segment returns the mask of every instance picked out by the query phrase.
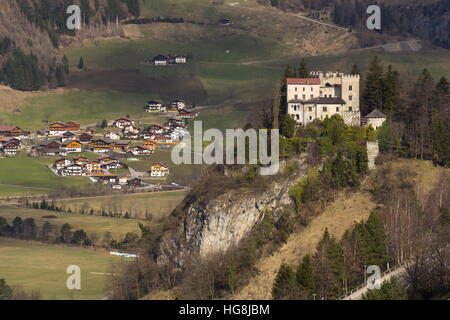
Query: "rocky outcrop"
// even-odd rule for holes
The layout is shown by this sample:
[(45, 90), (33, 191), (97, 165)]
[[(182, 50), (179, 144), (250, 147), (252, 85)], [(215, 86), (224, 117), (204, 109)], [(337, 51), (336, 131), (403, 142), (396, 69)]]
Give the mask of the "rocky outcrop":
[(163, 236), (159, 246), (158, 263), (163, 264), (170, 262), (179, 267), (183, 266), (188, 255), (195, 254), (205, 257), (226, 251), (239, 243), (244, 237), (248, 235), (263, 218), (268, 209), (272, 211), (273, 217), (277, 220), (284, 207), (290, 204), (289, 191), (289, 186), (306, 175), (308, 169), (302, 158), (299, 162), (300, 166), (298, 173), (294, 179), (278, 179), (269, 185), (264, 192), (257, 193), (249, 191), (235, 190), (219, 196), (206, 202), (196, 201), (186, 205), (183, 210), (183, 214), (176, 230)]

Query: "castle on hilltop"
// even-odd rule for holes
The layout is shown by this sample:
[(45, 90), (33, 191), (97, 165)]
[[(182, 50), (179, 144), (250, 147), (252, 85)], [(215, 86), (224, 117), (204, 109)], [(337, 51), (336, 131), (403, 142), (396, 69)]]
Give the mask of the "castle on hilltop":
[(338, 114), (342, 117), (347, 125), (356, 126), (361, 126), (361, 118), (359, 101), (360, 79), (360, 75), (346, 75), (342, 73), (332, 72), (311, 72), (311, 77), (307, 78), (287, 78), (287, 114), (292, 116), (299, 124), (304, 125), (317, 119), (322, 120), (333, 115)]

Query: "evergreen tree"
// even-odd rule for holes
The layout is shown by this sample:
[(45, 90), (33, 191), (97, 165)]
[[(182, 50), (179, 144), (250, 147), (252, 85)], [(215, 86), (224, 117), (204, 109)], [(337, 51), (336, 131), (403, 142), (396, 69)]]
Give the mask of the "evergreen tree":
[(387, 281), (382, 284), (380, 289), (367, 290), (369, 291), (361, 297), (364, 300), (407, 300), (408, 298), (407, 292), (405, 288), (401, 285), (400, 281), (396, 278), (392, 278), (391, 280)]
[(352, 67), (351, 74), (354, 75), (361, 75), (361, 72), (358, 65), (356, 64), (355, 63)]
[(68, 58), (64, 55), (62, 59), (62, 62), (64, 70), (65, 73), (68, 74), (70, 73), (69, 63)]
[(60, 87), (64, 87), (65, 85), (64, 71), (63, 70), (61, 66), (58, 66), (56, 70), (56, 76), (57, 86)]
[(287, 115), (285, 116), (280, 129), (280, 133), (287, 138), (291, 138), (294, 137), (295, 133), (296, 126), (297, 124), (295, 120), (291, 116)]
[(383, 112), (390, 117), (398, 110), (399, 98), (399, 76), (397, 71), (393, 70), (392, 66), (389, 65), (383, 80), (382, 112)]
[(276, 300), (288, 299), (292, 299), (295, 290), (296, 284), (295, 274), (291, 267), (285, 263), (282, 263), (273, 284), (272, 293), (272, 298)]
[(450, 93), (450, 85), (446, 77), (441, 77), (439, 81), (436, 86), (436, 89), (441, 93), (445, 95)]
[(79, 64), (78, 62), (77, 68), (81, 70), (82, 69), (84, 68), (84, 64), (83, 57), (80, 57)]
[(314, 291), (315, 287), (313, 269), (311, 257), (309, 255), (305, 255), (302, 260), (302, 261), (299, 265), (296, 275), (296, 279), (300, 287), (300, 289), (306, 293), (309, 298)]
[(362, 97), (362, 108), (363, 114), (368, 114), (373, 110), (377, 108), (382, 109), (382, 99), (383, 91), (382, 93), (383, 85), (382, 86), (383, 78), (383, 68), (380, 59), (376, 56), (371, 59), (368, 73), (366, 77), (365, 85)]
[(302, 59), (300, 63), (299, 69), (298, 69), (297, 73), (297, 77), (302, 78), (308, 78), (310, 77), (310, 73), (308, 69), (307, 65), (304, 59)]

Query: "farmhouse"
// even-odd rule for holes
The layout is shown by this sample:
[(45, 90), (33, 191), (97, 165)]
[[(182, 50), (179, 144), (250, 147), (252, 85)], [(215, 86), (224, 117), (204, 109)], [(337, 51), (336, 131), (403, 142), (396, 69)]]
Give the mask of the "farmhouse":
[(86, 170), (90, 173), (97, 173), (102, 171), (100, 165), (101, 164), (97, 161), (90, 161), (85, 164), (85, 166)]
[(111, 151), (113, 147), (113, 146), (110, 142), (103, 139), (100, 139), (92, 141), (88, 144), (88, 146), (92, 151), (100, 153), (106, 153)]
[(311, 72), (311, 78), (289, 78), (286, 80), (287, 88), (287, 113), (291, 116), (300, 124), (305, 125), (317, 119), (323, 120), (336, 114), (341, 116), (347, 125), (360, 126), (359, 93), (360, 79), (359, 75), (346, 75), (342, 73), (332, 72)]
[(104, 136), (107, 139), (115, 140), (119, 140), (120, 139), (120, 135), (116, 132), (112, 131), (109, 131), (105, 133)]
[(168, 166), (162, 163), (155, 163), (155, 164), (151, 166), (150, 171), (149, 169), (150, 176), (155, 177), (164, 177), (170, 174), (170, 170), (169, 170)]
[(68, 121), (70, 122), (65, 123), (67, 131), (80, 131), (80, 124), (77, 123), (72, 121)]
[(60, 155), (64, 156), (67, 154), (65, 149), (62, 149), (60, 143), (54, 140), (49, 139), (45, 139), (33, 146), (33, 149), (40, 155), (50, 155), (48, 156), (55, 155)]
[(86, 173), (83, 167), (77, 164), (69, 164), (69, 165), (59, 170), (58, 169), (58, 174), (62, 176), (81, 176), (86, 175)]
[(181, 118), (176, 118), (172, 117), (167, 121), (167, 125), (171, 127), (176, 126), (180, 126), (185, 127), (185, 120)]
[(67, 141), (62, 144), (61, 148), (65, 150), (66, 150), (67, 153), (80, 152), (82, 151), (82, 146), (81, 142), (75, 140), (73, 141)]
[(172, 103), (171, 104), (173, 108), (177, 108), (179, 110), (184, 109), (186, 107), (186, 103), (184, 101), (178, 100), (172, 100)]
[(118, 119), (113, 122), (113, 126), (119, 128), (123, 129), (124, 128), (128, 126), (133, 125), (135, 124), (134, 120), (130, 119), (127, 117), (123, 117)]
[(367, 115), (365, 117), (363, 121), (363, 124), (367, 126), (371, 126), (375, 129), (377, 129), (382, 126), (382, 125), (385, 121), (387, 117), (382, 112), (377, 109), (375, 109)]
[(188, 60), (186, 56), (182, 55), (176, 55), (174, 58), (174, 62), (177, 64), (183, 64), (187, 63)]
[(48, 134), (51, 135), (61, 135), (67, 131), (68, 131), (68, 129), (67, 125), (61, 122), (56, 122), (49, 125)]
[(73, 162), (76, 164), (84, 166), (84, 165), (90, 160), (85, 157), (81, 156), (77, 156), (73, 157)]
[(163, 55), (158, 55), (153, 58), (153, 65), (158, 66), (165, 66), (167, 65), (169, 61), (168, 57), (167, 57)]
[(71, 164), (71, 161), (65, 158), (61, 158), (61, 159), (56, 160), (53, 165), (54, 168), (58, 170), (60, 170), (67, 166)]
[(166, 112), (167, 109), (165, 105), (164, 105), (160, 102), (152, 100), (147, 102), (147, 107), (146, 105), (145, 110), (146, 112), (155, 113), (162, 113)]
[(151, 154), (153, 151), (149, 149), (145, 148), (141, 146), (136, 146), (129, 149), (128, 152), (133, 154), (134, 155), (144, 156), (147, 155)]
[(155, 150), (157, 146), (156, 142), (152, 140), (149, 139), (143, 142), (142, 147), (150, 150)]
[(20, 140), (14, 138), (2, 144), (3, 152), (7, 155), (15, 155), (21, 148), (21, 144)]
[(178, 112), (178, 116), (182, 118), (192, 119), (197, 117), (198, 116), (198, 112), (194, 112), (184, 109), (180, 109)]
[(83, 133), (79, 135), (78, 140), (83, 143), (88, 143), (92, 141), (93, 136), (91, 134), (85, 133)]
[(18, 127), (17, 126), (1, 125), (0, 126), (0, 136), (11, 137), (16, 137), (14, 138), (20, 139), (29, 137), (30, 133), (29, 131), (24, 131)]
[(128, 181), (128, 186), (131, 187), (141, 187), (143, 185), (143, 181), (140, 179), (138, 178), (134, 178)]
[(61, 142), (72, 141), (76, 139), (76, 135), (73, 133), (69, 131), (68, 131), (64, 133), (61, 138)]

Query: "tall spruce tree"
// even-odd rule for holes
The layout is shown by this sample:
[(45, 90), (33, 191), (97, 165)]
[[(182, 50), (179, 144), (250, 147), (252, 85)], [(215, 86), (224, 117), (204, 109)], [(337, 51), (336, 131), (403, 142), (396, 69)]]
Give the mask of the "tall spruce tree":
[(303, 58), (300, 63), (299, 69), (298, 69), (297, 73), (297, 77), (302, 78), (308, 78), (310, 77), (310, 73), (307, 66), (306, 62)]
[(393, 70), (392, 66), (389, 65), (383, 79), (383, 85), (382, 106), (381, 111), (385, 113), (388, 117), (392, 117), (394, 113), (398, 115), (399, 93), (399, 75), (397, 71)]
[(377, 55), (371, 59), (370, 63), (369, 70), (365, 78), (365, 85), (362, 97), (362, 113), (365, 115), (369, 113), (373, 110), (377, 108), (382, 109), (383, 87), (383, 68), (380, 60)]
[(305, 255), (302, 260), (297, 270), (296, 277), (299, 286), (302, 291), (304, 291), (308, 298), (309, 298), (314, 291), (315, 289), (314, 276), (313, 271), (312, 260), (310, 256), (309, 255)]
[(81, 70), (82, 69), (84, 68), (84, 62), (83, 57), (80, 57), (79, 64), (78, 62), (77, 68)]
[(361, 72), (358, 65), (356, 64), (355, 63), (352, 67), (351, 74), (354, 75), (361, 75)]
[(288, 299), (292, 299), (294, 296), (296, 285), (295, 273), (289, 265), (285, 263), (282, 263), (273, 284), (272, 293), (272, 298), (276, 300)]

